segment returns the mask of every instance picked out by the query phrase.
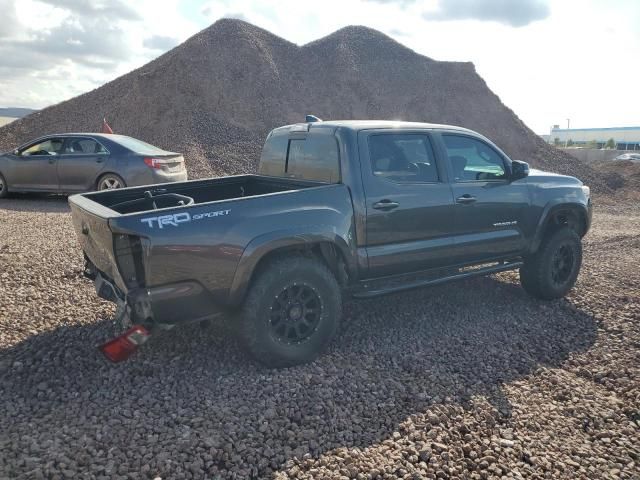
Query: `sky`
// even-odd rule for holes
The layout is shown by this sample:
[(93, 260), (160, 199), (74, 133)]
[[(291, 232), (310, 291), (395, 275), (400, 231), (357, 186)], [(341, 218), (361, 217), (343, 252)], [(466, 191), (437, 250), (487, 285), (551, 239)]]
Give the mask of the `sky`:
[(326, 0), (322, 2), (239, 0), (0, 0), (0, 106), (42, 108), (93, 89), (155, 58), (222, 17), (239, 18), (264, 28), (300, 46), (348, 25), (364, 25), (379, 30), (419, 53), (438, 60), (471, 61), (492, 90), (536, 133), (546, 134), (554, 123), (566, 128), (568, 118), (572, 128), (640, 126), (640, 0)]

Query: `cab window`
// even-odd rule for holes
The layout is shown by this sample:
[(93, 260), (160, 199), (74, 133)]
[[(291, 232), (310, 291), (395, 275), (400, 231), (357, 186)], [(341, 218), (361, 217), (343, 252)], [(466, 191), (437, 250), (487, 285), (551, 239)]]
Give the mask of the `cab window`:
[(32, 145), (21, 151), (20, 155), (25, 156), (50, 155), (57, 155), (61, 153), (64, 141), (63, 139), (57, 138), (52, 138)]
[(398, 183), (431, 183), (440, 181), (432, 147), (428, 136), (423, 134), (385, 134), (370, 135), (368, 142), (372, 169), (375, 176)]
[(496, 150), (486, 143), (478, 139), (460, 135), (443, 134), (442, 136), (446, 149), (450, 165), (452, 169), (454, 181), (458, 182), (473, 181), (501, 180), (507, 177), (504, 158)]
[(290, 139), (288, 149), (286, 165), (286, 175), (292, 177), (310, 180), (321, 181), (331, 183), (336, 183), (340, 181), (340, 173), (338, 144), (336, 138), (332, 135), (326, 135), (316, 134), (314, 135), (309, 135), (305, 138), (295, 139)]
[(68, 138), (65, 144), (63, 152), (65, 154), (98, 154), (107, 153), (106, 149), (98, 141), (88, 138)]
[(288, 136), (283, 134), (275, 135), (271, 134), (267, 139), (262, 150), (259, 167), (259, 173), (263, 175), (274, 176), (284, 176), (285, 170), (285, 165), (287, 153), (288, 141)]

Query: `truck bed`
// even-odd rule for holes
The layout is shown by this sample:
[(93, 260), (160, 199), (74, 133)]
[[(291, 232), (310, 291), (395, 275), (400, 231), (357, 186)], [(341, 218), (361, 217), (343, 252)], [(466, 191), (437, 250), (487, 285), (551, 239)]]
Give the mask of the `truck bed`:
[[(76, 235), (87, 259), (88, 276), (95, 276), (97, 287), (101, 278), (115, 286), (117, 296), (127, 298), (132, 307), (140, 308), (153, 299), (154, 311), (136, 315), (149, 316), (160, 322), (199, 318), (205, 312), (214, 312), (217, 308), (230, 302), (230, 293), (241, 258), (248, 253), (260, 253), (260, 242), (287, 234), (299, 239), (311, 237), (318, 225), (337, 225), (346, 231), (351, 230), (353, 213), (350, 194), (346, 185), (255, 175), (246, 175), (148, 186), (74, 195), (69, 198)], [(171, 300), (178, 294), (191, 298), (184, 304), (177, 304)], [(300, 228), (307, 236), (298, 238), (292, 231)]]
[(254, 175), (244, 175), (156, 185), (83, 194), (79, 196), (109, 209), (115, 214), (127, 214), (153, 210), (198, 204), (284, 192), (322, 185), (322, 183), (300, 180)]

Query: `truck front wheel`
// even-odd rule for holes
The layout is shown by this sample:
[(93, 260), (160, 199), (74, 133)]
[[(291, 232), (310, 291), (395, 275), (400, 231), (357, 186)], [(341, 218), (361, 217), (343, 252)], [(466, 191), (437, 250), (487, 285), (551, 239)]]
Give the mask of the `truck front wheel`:
[(568, 228), (562, 228), (547, 235), (543, 240), (537, 252), (525, 259), (524, 264), (520, 269), (520, 277), (521, 283), (526, 292), (534, 297), (546, 300), (556, 299), (565, 296), (574, 286), (581, 267), (582, 257), (582, 247), (580, 238), (575, 231)]
[(331, 271), (320, 261), (300, 256), (277, 259), (268, 263), (258, 274), (253, 283), (242, 307), (239, 331), (243, 345), (256, 360), (270, 367), (281, 368), (309, 362), (316, 358), (328, 345), (337, 331), (342, 311), (341, 289)]

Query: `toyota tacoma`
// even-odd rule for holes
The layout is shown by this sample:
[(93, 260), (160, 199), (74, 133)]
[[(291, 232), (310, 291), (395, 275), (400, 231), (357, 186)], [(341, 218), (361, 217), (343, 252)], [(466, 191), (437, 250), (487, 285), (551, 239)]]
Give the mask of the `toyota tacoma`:
[(574, 286), (582, 261), (581, 239), (590, 227), (592, 209), (589, 188), (576, 178), (532, 169), (524, 161), (512, 160), (486, 137), (465, 128), (434, 124), (384, 121), (322, 121), (310, 115), (306, 122), (273, 129), (265, 141), (258, 173), (81, 194), (70, 197), (74, 227), (86, 259), (85, 275), (94, 281), (98, 295), (118, 304), (117, 319), (131, 328), (102, 348), (114, 362), (125, 358), (156, 329), (224, 314), (236, 324), (242, 343), (254, 358), (271, 367), (284, 367), (311, 361), (327, 346), (338, 329), (344, 296), (365, 298), (518, 268), (523, 289), (543, 301), (562, 297)]

